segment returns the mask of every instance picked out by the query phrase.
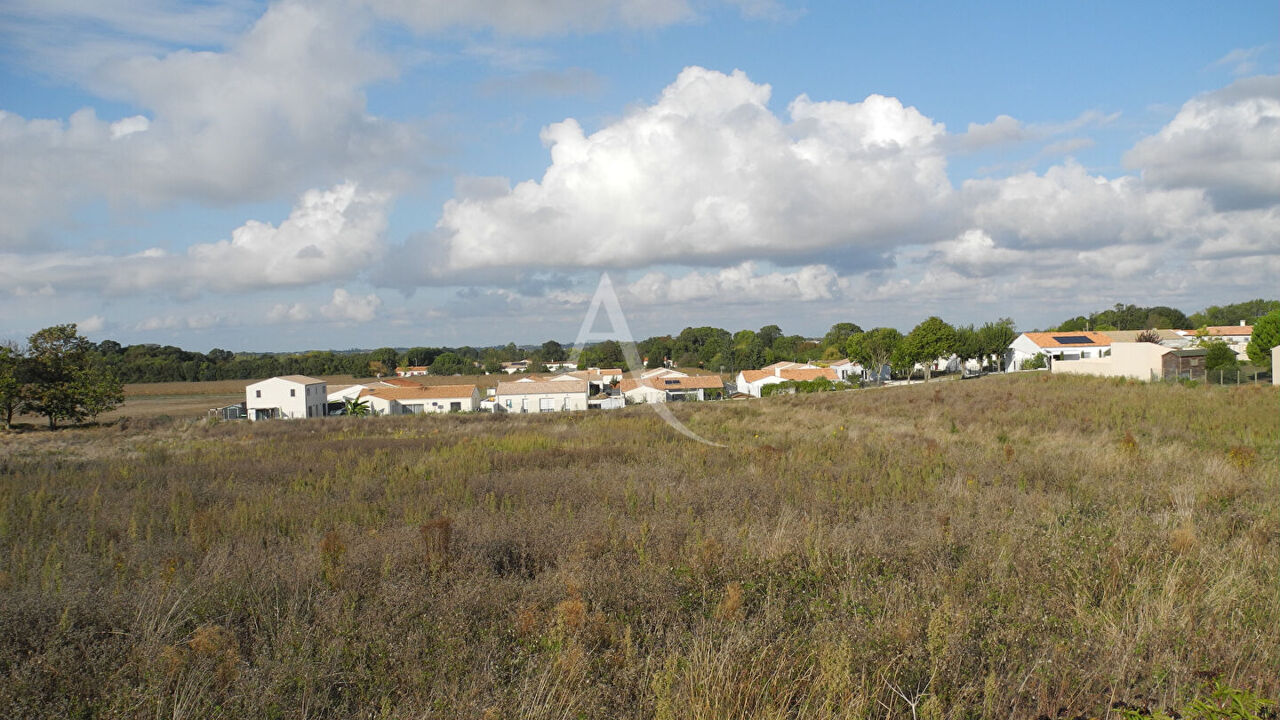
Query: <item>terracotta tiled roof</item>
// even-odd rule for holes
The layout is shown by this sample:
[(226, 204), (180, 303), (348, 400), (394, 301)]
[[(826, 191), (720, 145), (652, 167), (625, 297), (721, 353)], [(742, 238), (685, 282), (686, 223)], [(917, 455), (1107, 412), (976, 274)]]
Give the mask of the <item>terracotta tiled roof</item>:
[[(1042, 348), (1062, 348), (1110, 346), (1112, 341), (1105, 333), (1094, 331), (1074, 331), (1072, 332), (1032, 332), (1024, 333), (1033, 343)], [(1073, 343), (1069, 342), (1060, 342), (1057, 338), (1064, 337), (1087, 337), (1088, 342)]]
[(768, 377), (776, 377), (772, 371), (760, 370), (744, 370), (740, 372), (745, 383), (752, 383)]
[(380, 379), (382, 383), (398, 387), (411, 388), (418, 388), (422, 387), (422, 384), (416, 381), (405, 378), (389, 377)]
[(419, 386), (415, 388), (382, 388), (367, 390), (360, 393), (360, 397), (372, 396), (390, 400), (419, 400), (465, 398), (472, 397), (476, 390), (476, 385), (438, 385), (429, 387)]
[(1253, 327), (1248, 325), (1242, 326), (1209, 326), (1205, 328), (1206, 334), (1211, 336), (1251, 335)]
[(496, 396), (513, 395), (587, 393), (588, 383), (584, 380), (569, 381), (517, 382), (500, 382), (497, 387)]
[(761, 370), (771, 371), (793, 367), (798, 366), (799, 363), (788, 361), (779, 361), (766, 366)]
[(820, 378), (826, 378), (833, 381), (837, 381), (839, 379), (835, 371), (829, 368), (818, 368), (814, 369), (784, 369), (779, 371), (779, 377), (785, 380), (798, 381), (811, 381)]

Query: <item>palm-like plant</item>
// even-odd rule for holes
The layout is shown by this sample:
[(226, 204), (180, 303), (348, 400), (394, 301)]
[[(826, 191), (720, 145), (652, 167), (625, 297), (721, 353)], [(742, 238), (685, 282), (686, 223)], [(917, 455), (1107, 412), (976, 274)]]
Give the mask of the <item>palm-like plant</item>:
[(362, 400), (358, 398), (348, 398), (344, 400), (344, 411), (346, 415), (353, 416), (362, 417), (370, 415), (370, 406), (368, 401)]

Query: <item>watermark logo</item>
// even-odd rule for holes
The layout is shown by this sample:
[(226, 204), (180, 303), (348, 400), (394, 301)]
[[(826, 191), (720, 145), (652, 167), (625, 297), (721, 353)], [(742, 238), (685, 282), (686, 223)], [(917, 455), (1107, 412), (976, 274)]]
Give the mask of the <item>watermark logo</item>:
[[(619, 343), (629, 370), (627, 374), (640, 383), (644, 369), (635, 340), (629, 329), (619, 301), (608, 274), (603, 272), (575, 342), (575, 356), (580, 355), (588, 342), (614, 340)], [(647, 403), (671, 427), (687, 437), (703, 444), (718, 447), (727, 447), (703, 438), (685, 426), (671, 411), (664, 402)], [(593, 328), (602, 306), (611, 325), (607, 332), (594, 333)]]

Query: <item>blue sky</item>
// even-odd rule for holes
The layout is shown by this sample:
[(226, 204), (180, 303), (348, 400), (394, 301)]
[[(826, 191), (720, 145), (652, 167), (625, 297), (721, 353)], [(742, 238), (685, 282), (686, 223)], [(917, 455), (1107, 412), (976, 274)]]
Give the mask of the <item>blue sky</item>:
[(1118, 302), (1173, 305), (1188, 310), (1275, 294), (1280, 267), (1280, 14), (1275, 3), (877, 4), (662, 0), (229, 2), (13, 0), (0, 9), (0, 213), (0, 338), (19, 339), (48, 324), (75, 321), (91, 338), (250, 350), (518, 343), (573, 339), (601, 272), (611, 273), (633, 330), (641, 337), (707, 323), (738, 330), (776, 322), (790, 333), (819, 334), (836, 321), (907, 329), (931, 313), (962, 324), (1009, 316), (1027, 330)]

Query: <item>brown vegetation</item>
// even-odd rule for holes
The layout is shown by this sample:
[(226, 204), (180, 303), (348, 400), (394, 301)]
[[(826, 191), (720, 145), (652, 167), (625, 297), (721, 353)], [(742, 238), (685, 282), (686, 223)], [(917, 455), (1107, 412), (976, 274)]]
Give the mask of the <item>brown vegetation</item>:
[(271, 423), (142, 423), (0, 437), (0, 717), (792, 718), (1102, 716), (1118, 700), (1178, 708), (1218, 681), (1274, 699), (1280, 691), (1277, 393), (1272, 387), (1191, 388), (1052, 376), (1027, 376), (742, 402), (682, 404), (673, 409), (690, 428), (728, 448), (692, 444), (645, 408), (566, 415), (351, 418)]

